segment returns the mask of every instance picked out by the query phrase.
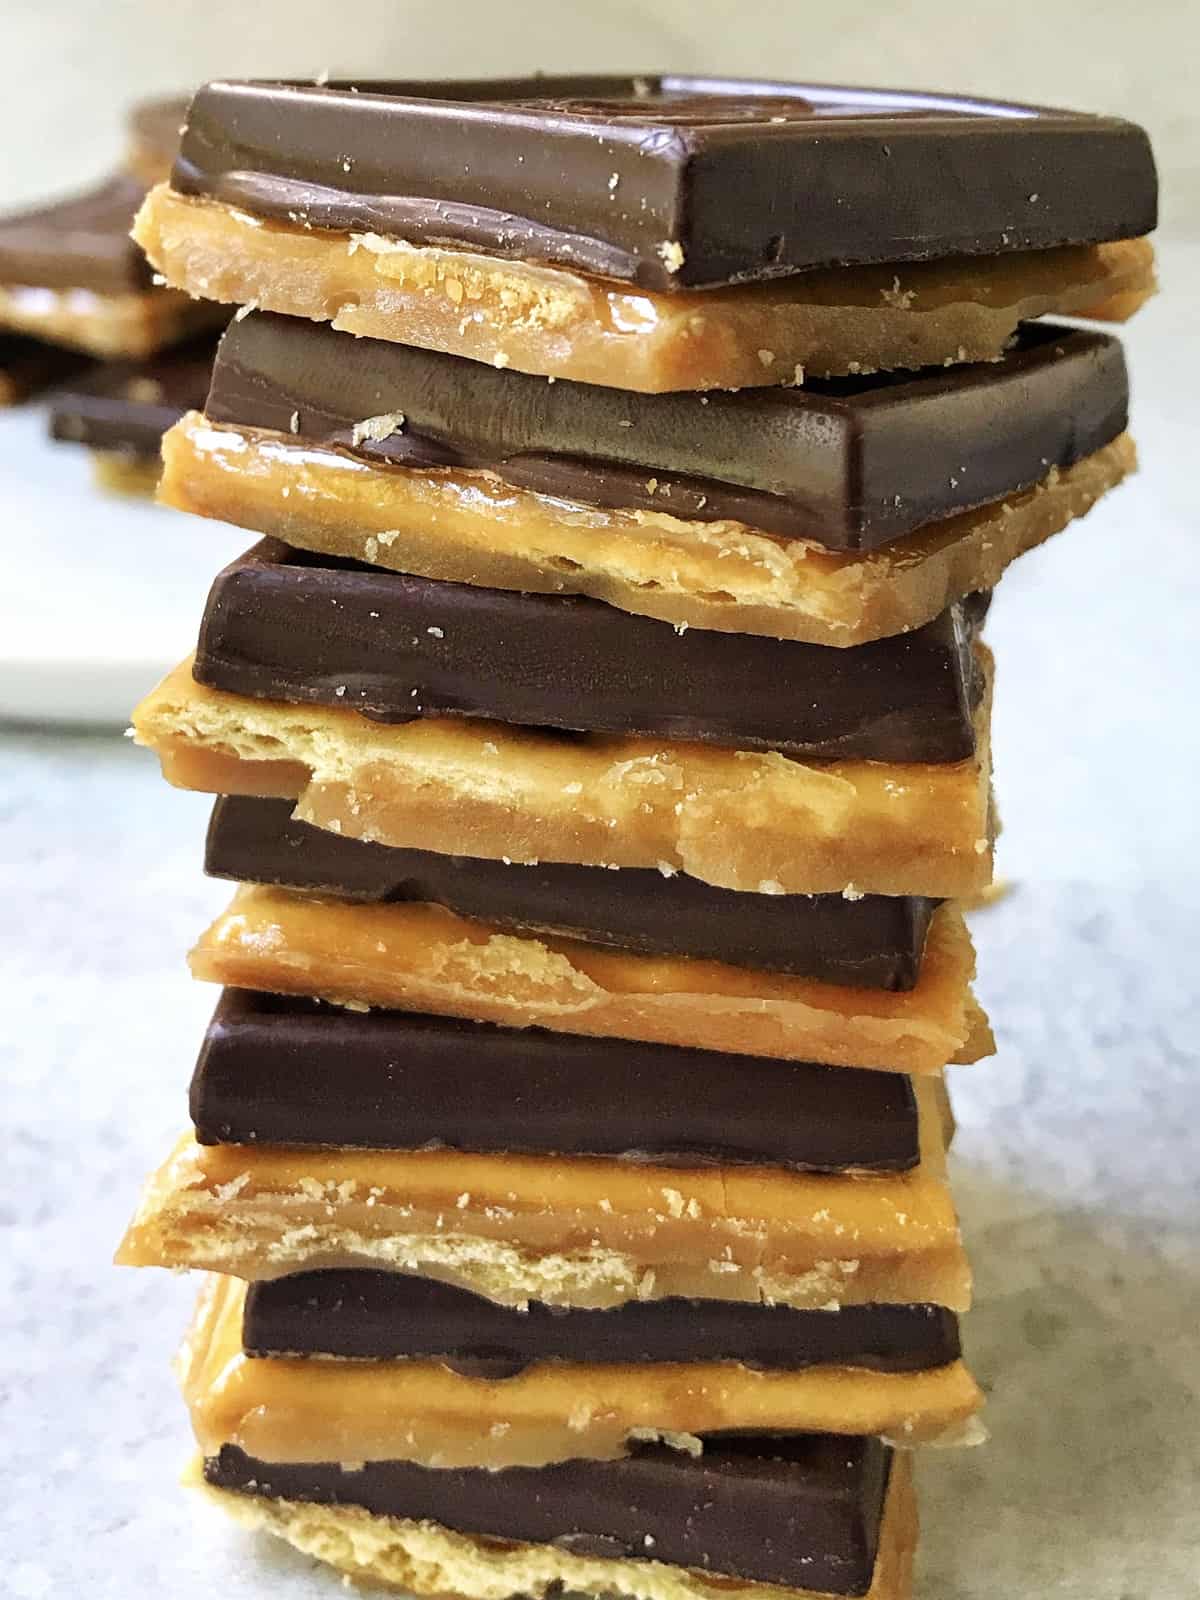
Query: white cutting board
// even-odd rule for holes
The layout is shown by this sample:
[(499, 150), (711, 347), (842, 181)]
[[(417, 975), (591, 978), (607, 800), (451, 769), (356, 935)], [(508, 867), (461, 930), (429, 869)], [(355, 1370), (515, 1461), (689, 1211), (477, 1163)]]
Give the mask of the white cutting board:
[(131, 706), (173, 664), (193, 649), (206, 590), (219, 567), (254, 542), (254, 534), (158, 507), (147, 500), (104, 492), (93, 485), (88, 451), (47, 439), (45, 411), (36, 405), (0, 412), (0, 720), (34, 724), (119, 725), (127, 722)]

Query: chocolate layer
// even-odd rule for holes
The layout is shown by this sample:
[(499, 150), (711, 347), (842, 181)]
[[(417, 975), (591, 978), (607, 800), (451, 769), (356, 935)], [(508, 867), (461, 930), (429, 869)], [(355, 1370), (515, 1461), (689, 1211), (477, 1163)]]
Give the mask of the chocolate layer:
[(209, 381), (216, 342), (212, 335), (206, 335), (146, 361), (104, 364), (76, 383), (64, 387), (54, 396), (49, 413), (49, 432), (55, 440), (85, 444), (93, 449), (157, 459), (162, 435), (187, 411), (202, 405)]
[(127, 294), (149, 288), (152, 275), (144, 257), (129, 235), (134, 216), (145, 194), (144, 186), (132, 177), (120, 173), (83, 194), (67, 200), (0, 218), (0, 284), (38, 286), (56, 289), (80, 288), (103, 294)]
[(215, 82), (200, 90), (191, 106), (171, 184), (182, 193), (213, 196), (261, 216), (317, 228), (362, 232), (562, 265), (662, 291), (772, 278), (813, 267), (1010, 251), (1134, 236), (1156, 225), (1156, 177), (1146, 133), (1119, 119), (948, 96), (773, 82), (649, 75), (443, 82), (273, 83)]
[(199, 1143), (400, 1149), (447, 1148), (468, 1151), (612, 1156), (682, 1165), (752, 1163), (810, 1170), (907, 1170), (919, 1161), (917, 1107), (909, 1080), (901, 1074), (741, 1057), (699, 1049), (502, 1027), (437, 1016), (388, 1011), (350, 1012), (307, 999), (225, 989), (206, 1033), (191, 1083), (190, 1110)]
[(961, 1354), (957, 1317), (945, 1308), (929, 1305), (862, 1305), (827, 1312), (736, 1301), (669, 1299), (629, 1302), (612, 1310), (558, 1309), (533, 1301), (525, 1312), (502, 1306), (455, 1286), (394, 1271), (328, 1271), (300, 1273), (248, 1286), (242, 1344), (249, 1355), (310, 1355), (370, 1359), (436, 1359), (470, 1375), (491, 1378), (511, 1377), (532, 1363), (558, 1360), (586, 1363), (671, 1363), (733, 1361), (758, 1369), (795, 1370), (816, 1365), (848, 1366), (886, 1372), (925, 1371), (957, 1360)]
[[(542, 378), (407, 346), (341, 334), (326, 324), (257, 312), (231, 324), (220, 347), (206, 412), (215, 421), (268, 429), (388, 466), (487, 469), (518, 486), (607, 507), (624, 507), (703, 522), (732, 519), (786, 538), (810, 539), (833, 550), (872, 550), (927, 523), (1020, 491), (1100, 448), (1124, 429), (1128, 408), (1128, 381), (1120, 342), (1108, 336), (1047, 325), (1028, 325), (1014, 350), (998, 363), (735, 392), (643, 394)], [(379, 416), (402, 418), (379, 438), (357, 426)]]
[(214, 877), (295, 889), (362, 902), (431, 902), (506, 931), (549, 932), (641, 953), (692, 956), (758, 969), (807, 976), (838, 984), (900, 991), (915, 987), (935, 900), (918, 897), (751, 894), (718, 888), (682, 874), (666, 877), (654, 870), (601, 868), (549, 862), (534, 866), (397, 848), (344, 837), (291, 818), (292, 802), (236, 796), (216, 800), (206, 841), (205, 870)]
[(799, 756), (906, 762), (958, 762), (974, 753), (973, 715), (984, 681), (971, 647), (981, 607), (960, 602), (921, 629), (845, 650), (739, 633), (683, 630), (582, 597), (537, 595), (414, 577), (264, 541), (219, 573), (207, 599), (193, 670), (198, 683), (256, 698), (347, 707), (390, 722), (423, 717), (474, 717), (527, 726), (693, 740)]
[(205, 1478), (213, 1486), (259, 1496), (365, 1508), (376, 1515), (433, 1522), (460, 1532), (530, 1543), (549, 1543), (577, 1555), (649, 1560), (761, 1582), (839, 1595), (864, 1595), (871, 1584), (892, 1454), (879, 1440), (816, 1435), (779, 1437), (728, 1435), (708, 1440), (698, 1459), (660, 1444), (636, 1446), (630, 1457), (608, 1462), (576, 1460), (539, 1468), (433, 1469), (401, 1461), (369, 1462), (346, 1470), (335, 1463), (296, 1465), (258, 1461), (231, 1445), (205, 1461)]

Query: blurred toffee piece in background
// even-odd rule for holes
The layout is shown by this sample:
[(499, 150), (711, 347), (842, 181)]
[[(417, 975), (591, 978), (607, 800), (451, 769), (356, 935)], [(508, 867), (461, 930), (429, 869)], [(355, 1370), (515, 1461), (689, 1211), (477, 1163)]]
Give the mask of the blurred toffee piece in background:
[(161, 469), (160, 452), (162, 437), (185, 413), (203, 405), (208, 390), (216, 343), (213, 335), (204, 335), (145, 360), (106, 363), (57, 388), (49, 404), (49, 432), (54, 440), (86, 446), (91, 455), (96, 481), (103, 487), (126, 492), (153, 494)]

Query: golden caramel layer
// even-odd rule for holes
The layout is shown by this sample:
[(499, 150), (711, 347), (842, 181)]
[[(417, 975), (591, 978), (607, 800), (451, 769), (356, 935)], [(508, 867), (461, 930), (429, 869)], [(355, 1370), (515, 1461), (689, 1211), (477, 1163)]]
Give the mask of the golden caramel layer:
[(244, 1284), (214, 1275), (202, 1293), (180, 1360), (181, 1379), (197, 1441), (206, 1456), (231, 1443), (257, 1459), (282, 1462), (411, 1460), (432, 1468), (536, 1466), (572, 1459), (610, 1460), (626, 1454), (632, 1433), (689, 1436), (726, 1430), (886, 1435), (908, 1444), (958, 1437), (982, 1404), (982, 1395), (961, 1361), (923, 1372), (891, 1373), (827, 1366), (787, 1372), (755, 1370), (733, 1362), (592, 1365), (562, 1361), (538, 1363), (503, 1381), (464, 1377), (435, 1360), (354, 1361), (293, 1357), (248, 1358), (241, 1349)]
[[(503, 1542), (456, 1533), (435, 1524), (375, 1516), (359, 1508), (329, 1506), (246, 1495), (204, 1485), (199, 1460), (192, 1465), (186, 1480), (248, 1529), (268, 1531), (304, 1553), (327, 1563), (350, 1578), (437, 1600), (517, 1600), (550, 1600), (562, 1592), (619, 1600), (828, 1600), (815, 1592), (747, 1581), (654, 1562), (570, 1555), (554, 1546)], [(862, 1600), (911, 1600), (913, 1564), (918, 1528), (910, 1458), (902, 1452), (893, 1459), (872, 1585)]]
[(253, 1280), (322, 1267), (386, 1267), (452, 1282), (501, 1303), (600, 1306), (671, 1295), (776, 1302), (812, 1309), (846, 1304), (930, 1302), (962, 1312), (969, 1302), (970, 1278), (945, 1173), (945, 1129), (938, 1092), (927, 1080), (917, 1080), (922, 1162), (908, 1173), (827, 1176), (751, 1167), (674, 1168), (609, 1159), (466, 1154), (452, 1151), (295, 1151), (273, 1147), (199, 1146), (187, 1135), (149, 1184), (117, 1257), (122, 1264), (204, 1268)]
[(643, 392), (758, 386), (833, 375), (999, 358), (1018, 322), (1050, 312), (1125, 318), (1155, 290), (1153, 252), (1147, 239), (966, 259), (812, 272), (764, 285), (664, 294), (588, 278), (565, 269), (508, 261), (463, 251), (414, 246), (373, 234), (336, 234), (266, 221), (215, 200), (181, 196), (164, 183), (150, 192), (134, 224), (134, 237), (167, 282), (194, 295), (325, 321), (350, 333), (421, 346), (519, 370)]
[(391, 845), (485, 858), (679, 870), (723, 888), (760, 893), (867, 893), (956, 897), (978, 893), (991, 879), (990, 748), (990, 654), (980, 645), (989, 687), (975, 717), (976, 756), (955, 764), (816, 761), (689, 743), (608, 735), (571, 736), (481, 720), (429, 718), (398, 725), (380, 724), (351, 710), (250, 699), (197, 684), (186, 661), (157, 686), (133, 713), (135, 737), (158, 754), (169, 782), (207, 792), (298, 797), (297, 816), (336, 833)]
[(200, 304), (175, 291), (156, 288), (140, 292), (107, 295), (80, 288), (57, 289), (19, 285), (0, 286), (0, 328), (32, 335), (53, 344), (65, 345), (101, 358), (141, 358), (177, 341), (192, 331), (219, 325), (222, 316), (211, 306)]
[(909, 1072), (936, 1072), (949, 1061), (973, 1061), (992, 1052), (991, 1032), (968, 987), (975, 955), (959, 910), (947, 904), (934, 913), (917, 987), (903, 992), (861, 989), (689, 958), (645, 956), (551, 936), (518, 936), (458, 917), (440, 906), (406, 903), (368, 905), (317, 899), (285, 890), (244, 885), (191, 953), (195, 977), (233, 987), (319, 998), (358, 1008), (373, 1006), (454, 1016), (518, 1027), (545, 1026), (559, 1032), (638, 1039), (749, 1055)]
[(845, 648), (921, 626), (964, 594), (993, 587), (1012, 560), (1067, 527), (1136, 467), (1134, 444), (1127, 434), (1022, 495), (936, 523), (869, 555), (838, 555), (808, 541), (783, 539), (733, 521), (696, 523), (658, 512), (605, 509), (512, 487), (490, 472), (374, 466), (356, 457), (300, 445), (286, 435), (213, 423), (192, 412), (165, 435), (160, 499), (172, 506), (281, 538), (294, 546), (435, 579), (542, 593), (583, 594), (632, 613), (715, 631), (747, 632)]

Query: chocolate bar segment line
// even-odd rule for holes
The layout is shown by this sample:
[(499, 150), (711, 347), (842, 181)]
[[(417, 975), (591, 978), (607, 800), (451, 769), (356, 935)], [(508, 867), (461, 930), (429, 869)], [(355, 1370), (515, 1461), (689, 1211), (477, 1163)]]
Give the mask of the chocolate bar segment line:
[(256, 311), (229, 325), (218, 355), (205, 414), (215, 422), (276, 432), (383, 464), (414, 470), (483, 469), (518, 487), (609, 508), (628, 508), (706, 523), (734, 521), (764, 532), (847, 551), (875, 549), (926, 524), (1030, 488), (1052, 467), (1064, 468), (1111, 441), (1126, 426), (1128, 383), (1119, 341), (1100, 333), (1029, 324), (1000, 362), (909, 375), (819, 381), (797, 388), (649, 394), (541, 378), (379, 339), (359, 339), (347, 361), (346, 336), (325, 324)]
[(963, 762), (975, 752), (973, 720), (985, 678), (972, 649), (984, 602), (958, 604), (922, 629), (844, 651), (745, 634), (681, 630), (582, 597), (534, 595), (384, 572), (264, 541), (219, 573), (208, 596), (192, 671), (197, 683), (253, 699), (356, 709), (386, 723), (438, 717), (477, 718), (528, 727), (669, 738), (814, 758), (943, 763)]
[(616, 1462), (566, 1462), (538, 1468), (432, 1469), (405, 1462), (368, 1462), (348, 1473), (336, 1463), (297, 1466), (257, 1461), (232, 1445), (205, 1461), (205, 1479), (212, 1486), (271, 1497), (361, 1507), (378, 1515), (421, 1521), (504, 1539), (551, 1544), (574, 1553), (657, 1561), (754, 1580), (844, 1595), (865, 1594), (871, 1582), (892, 1452), (877, 1440), (843, 1440), (820, 1434), (769, 1438), (733, 1435), (707, 1442), (704, 1454), (696, 1458), (662, 1445), (645, 1445)]
[(171, 183), (179, 193), (214, 197), (261, 217), (301, 221), (311, 229), (382, 235), (420, 245), (449, 245), (502, 257), (545, 262), (666, 291), (776, 277), (815, 267), (1009, 251), (1129, 237), (1150, 231), (1156, 223), (1156, 178), (1148, 141), (1140, 127), (1115, 119), (954, 97), (771, 82), (652, 75), (644, 79), (588, 77), (447, 83), (210, 82), (193, 99)]
[(804, 1310), (746, 1302), (674, 1298), (631, 1302), (610, 1309), (553, 1309), (534, 1301), (523, 1311), (499, 1305), (454, 1285), (386, 1271), (326, 1270), (294, 1274), (247, 1287), (243, 1319), (243, 1348), (249, 1356), (315, 1355), (359, 1359), (437, 1359), (464, 1375), (495, 1379), (514, 1375), (533, 1363), (558, 1360), (587, 1363), (672, 1363), (734, 1361), (751, 1368), (790, 1370), (817, 1365), (850, 1366), (885, 1372), (925, 1371), (960, 1359), (958, 1319), (946, 1308), (930, 1305), (863, 1305), (831, 1310)]
[(747, 1164), (817, 1171), (905, 1171), (919, 1161), (918, 1115), (911, 1084), (902, 1074), (724, 1056), (716, 1051), (502, 1027), (452, 1018), (392, 1011), (348, 1012), (309, 1000), (226, 989), (209, 1025), (191, 1084), (191, 1112), (199, 1143), (612, 1156), (660, 1165)]
[(682, 955), (857, 987), (907, 992), (916, 985), (935, 900), (916, 896), (768, 895), (720, 889), (681, 873), (667, 876), (655, 869), (625, 868), (619, 871), (560, 863), (523, 864), (394, 847), (346, 837), (293, 818), (291, 801), (224, 795), (215, 802), (208, 829), (204, 866), (208, 875), (369, 903), (428, 902), (506, 931), (549, 932), (647, 955)]

